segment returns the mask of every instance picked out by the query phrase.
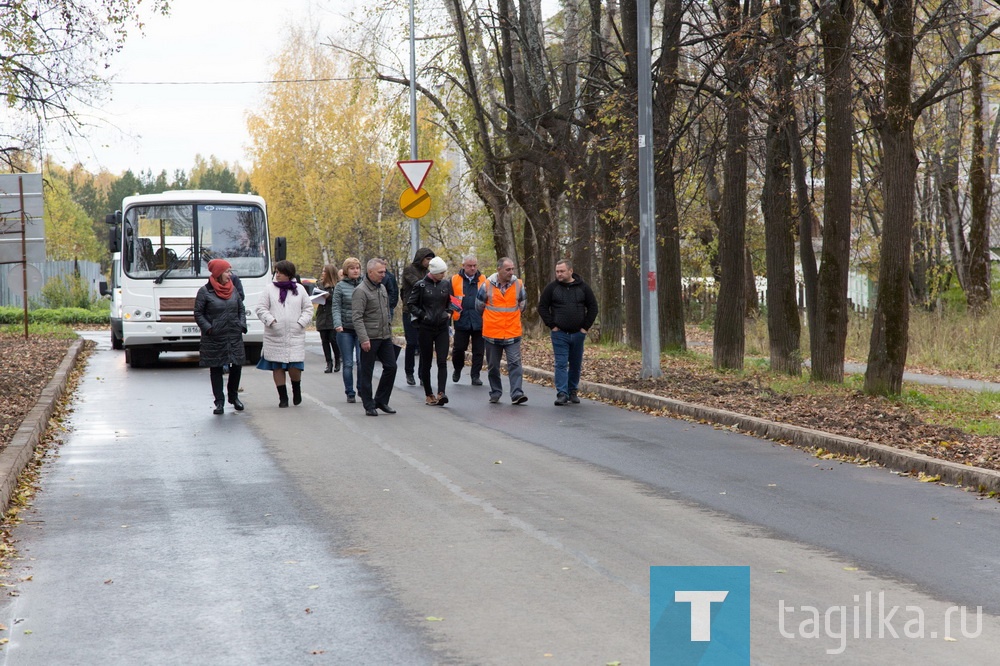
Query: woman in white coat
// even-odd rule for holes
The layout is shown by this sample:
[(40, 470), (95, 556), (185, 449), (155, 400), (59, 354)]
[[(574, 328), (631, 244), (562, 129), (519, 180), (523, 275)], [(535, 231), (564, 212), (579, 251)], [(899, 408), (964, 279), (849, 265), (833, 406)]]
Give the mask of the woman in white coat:
[(297, 270), (292, 262), (283, 259), (275, 264), (273, 281), (264, 291), (256, 308), (256, 315), (265, 325), (262, 354), (257, 369), (271, 370), (279, 397), (279, 407), (288, 407), (288, 396), (285, 382), (286, 370), (291, 379), (293, 405), (301, 404), (301, 374), (304, 369), (305, 347), (305, 330), (313, 315), (313, 306), (304, 286), (292, 280)]

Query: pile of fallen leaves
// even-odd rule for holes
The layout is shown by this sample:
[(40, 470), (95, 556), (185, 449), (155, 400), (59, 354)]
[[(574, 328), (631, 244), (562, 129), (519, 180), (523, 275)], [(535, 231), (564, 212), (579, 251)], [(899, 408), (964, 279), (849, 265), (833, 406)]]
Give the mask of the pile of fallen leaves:
[[(634, 390), (783, 423), (804, 427), (922, 453), (936, 458), (1000, 471), (1000, 438), (972, 434), (947, 426), (932, 423), (917, 409), (886, 398), (875, 398), (839, 387), (815, 387), (807, 393), (776, 392), (768, 385), (766, 376), (717, 373), (680, 357), (662, 363), (662, 376), (655, 379), (639, 379), (642, 367), (641, 357), (633, 353), (612, 354), (594, 345), (587, 345), (581, 379)], [(545, 339), (526, 340), (522, 351), (524, 365), (550, 370), (553, 366), (552, 348)]]
[(0, 333), (0, 409), (0, 448), (7, 446), (27, 414), (35, 405), (42, 390), (52, 377), (73, 341), (69, 339), (32, 335), (26, 340), (23, 335), (12, 335)]

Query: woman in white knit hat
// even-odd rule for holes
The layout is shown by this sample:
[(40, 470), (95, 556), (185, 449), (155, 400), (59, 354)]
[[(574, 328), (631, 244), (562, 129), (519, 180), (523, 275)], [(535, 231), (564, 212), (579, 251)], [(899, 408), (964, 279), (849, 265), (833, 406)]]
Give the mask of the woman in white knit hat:
[[(443, 406), (449, 401), (444, 389), (447, 385), (450, 332), (450, 325), (452, 320), (451, 301), (452, 292), (451, 281), (444, 279), (448, 267), (442, 258), (436, 256), (429, 261), (427, 276), (417, 282), (409, 292), (407, 300), (407, 310), (419, 332), (419, 346), (420, 352), (419, 375), (425, 391), (427, 405)], [(430, 373), (435, 354), (437, 362), (437, 395), (433, 392)]]

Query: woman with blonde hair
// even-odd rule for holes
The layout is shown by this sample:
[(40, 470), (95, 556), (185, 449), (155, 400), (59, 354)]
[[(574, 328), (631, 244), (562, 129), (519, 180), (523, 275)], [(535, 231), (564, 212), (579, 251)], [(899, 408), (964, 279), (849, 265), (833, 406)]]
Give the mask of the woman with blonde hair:
[(326, 361), (325, 373), (339, 372), (341, 368), (341, 354), (333, 321), (333, 293), (338, 281), (338, 270), (333, 264), (326, 264), (323, 269), (316, 288), (328, 294), (317, 307), (316, 314), (316, 328), (320, 335), (323, 351)]
[(351, 304), (354, 290), (361, 282), (361, 261), (353, 256), (343, 261), (343, 276), (334, 289), (332, 301), (332, 317), (343, 365), (343, 379), (348, 403), (356, 403), (356, 381), (354, 377), (354, 367), (359, 364), (360, 354), (360, 344), (351, 318)]

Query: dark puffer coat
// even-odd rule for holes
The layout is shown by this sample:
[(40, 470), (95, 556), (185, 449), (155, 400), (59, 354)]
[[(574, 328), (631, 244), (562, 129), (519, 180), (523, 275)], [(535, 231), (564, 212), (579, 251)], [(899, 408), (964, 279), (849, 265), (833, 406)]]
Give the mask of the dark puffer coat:
[(199, 349), (200, 353), (199, 365), (203, 367), (217, 367), (225, 365), (242, 365), (246, 362), (243, 335), (247, 330), (246, 313), (242, 296), (235, 288), (230, 299), (223, 299), (216, 294), (209, 282), (199, 290), (196, 298), (194, 312), (195, 319), (202, 332)]
[(407, 310), (413, 322), (421, 328), (430, 329), (444, 328), (450, 325), (452, 321), (452, 315), (449, 307), (452, 290), (451, 281), (443, 278), (436, 282), (432, 278), (427, 277), (415, 283), (408, 295), (407, 302)]

